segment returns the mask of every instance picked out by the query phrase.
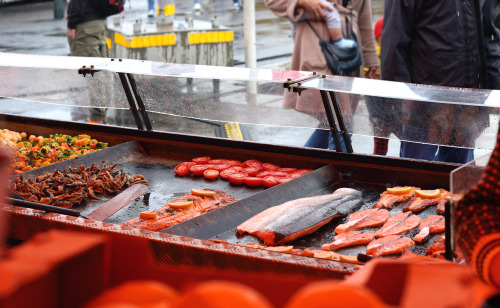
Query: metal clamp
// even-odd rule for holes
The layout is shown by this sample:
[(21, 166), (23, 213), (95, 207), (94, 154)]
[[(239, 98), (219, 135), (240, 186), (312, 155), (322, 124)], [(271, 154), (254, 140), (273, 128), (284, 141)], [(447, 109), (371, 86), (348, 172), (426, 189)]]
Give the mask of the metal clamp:
[(301, 88), (302, 83), (312, 80), (320, 78), (324, 78), (327, 76), (323, 74), (323, 75), (316, 73), (318, 72), (313, 72), (313, 75), (304, 77), (303, 78), (292, 80), (290, 77), (284, 84), (284, 88), (288, 89), (289, 91), (293, 89), (293, 92), (297, 92), (300, 94), (304, 90), (306, 90), (306, 88)]
[(94, 67), (94, 65), (91, 65), (90, 68), (85, 67), (87, 66), (82, 66), (82, 68), (78, 69), (78, 73), (83, 75), (85, 78), (86, 74), (90, 74), (93, 78), (94, 74), (100, 70), (95, 70)]

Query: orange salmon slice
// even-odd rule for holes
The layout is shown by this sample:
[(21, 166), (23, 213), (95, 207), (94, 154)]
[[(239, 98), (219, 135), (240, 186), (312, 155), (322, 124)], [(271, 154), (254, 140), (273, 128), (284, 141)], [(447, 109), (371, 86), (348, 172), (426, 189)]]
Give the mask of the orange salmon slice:
[(351, 231), (344, 233), (334, 236), (334, 242), (327, 244), (322, 245), (322, 249), (329, 251), (336, 250), (341, 248), (353, 246), (366, 244), (372, 241), (375, 237), (375, 233), (356, 231)]
[(377, 203), (372, 207), (374, 208), (386, 208), (391, 209), (394, 205), (396, 203), (405, 201), (414, 196), (415, 192), (415, 191), (421, 189), (418, 187), (411, 187), (411, 189), (409, 193), (403, 194), (397, 195), (399, 194), (392, 194), (387, 191), (383, 192), (380, 196), (380, 198)]
[(366, 253), (368, 255), (372, 255), (376, 257), (384, 255), (400, 254), (404, 252), (411, 247), (415, 245), (414, 241), (407, 237), (399, 235), (391, 235), (384, 237), (380, 238), (373, 241), (367, 246)]
[(347, 223), (338, 225), (334, 231), (338, 234), (347, 232), (352, 230), (383, 225), (390, 217), (390, 213), (385, 209), (377, 208), (379, 209), (368, 209), (356, 212), (350, 215)]
[(440, 233), (445, 231), (445, 219), (443, 216), (439, 215), (431, 215), (422, 221), (420, 225), (420, 232), (412, 239), (416, 242), (422, 242), (427, 239), (430, 234)]
[(185, 208), (176, 208), (166, 205), (153, 211), (153, 212), (157, 214), (157, 219), (143, 219), (139, 217), (134, 218), (122, 224), (124, 226), (133, 227), (153, 231), (159, 231), (190, 219), (210, 211), (217, 209), (235, 201), (237, 201), (229, 195), (217, 189), (209, 189), (217, 194), (214, 196), (200, 196), (189, 193), (169, 203), (180, 202), (193, 202), (192, 206)]
[(403, 211), (410, 211), (414, 213), (415, 213), (419, 212), (432, 205), (439, 204), (442, 200), (446, 201), (445, 197), (450, 195), (450, 193), (449, 192), (443, 189), (439, 189), (441, 193), (439, 197), (435, 198), (425, 198), (414, 196), (410, 201), (403, 209)]
[(415, 215), (410, 212), (401, 212), (396, 214), (387, 221), (375, 234), (377, 238), (384, 237), (389, 235), (393, 235), (405, 233), (419, 226), (421, 219), (419, 216)]

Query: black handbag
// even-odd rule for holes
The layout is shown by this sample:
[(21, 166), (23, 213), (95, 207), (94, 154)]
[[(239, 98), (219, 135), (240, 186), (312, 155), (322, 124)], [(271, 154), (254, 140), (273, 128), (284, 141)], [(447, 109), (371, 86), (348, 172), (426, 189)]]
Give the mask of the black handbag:
[[(322, 40), (320, 36), (312, 26), (308, 20), (306, 21), (319, 40), (319, 44), (325, 56), (327, 64), (329, 68), (333, 74), (338, 75), (345, 76), (352, 72), (358, 70), (362, 63), (362, 58), (358, 46), (351, 48), (347, 50), (338, 48), (334, 43), (329, 42)], [(349, 38), (356, 41), (356, 37), (353, 32)]]

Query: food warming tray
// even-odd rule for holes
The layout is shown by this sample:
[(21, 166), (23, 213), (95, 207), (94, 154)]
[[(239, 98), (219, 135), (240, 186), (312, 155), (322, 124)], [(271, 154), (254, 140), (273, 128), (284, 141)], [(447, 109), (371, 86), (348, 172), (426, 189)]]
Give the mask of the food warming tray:
[[(181, 196), (190, 192), (192, 188), (210, 188), (217, 189), (229, 194), (238, 201), (221, 208), (160, 231), (165, 233), (207, 240), (214, 239), (236, 244), (260, 243), (256, 237), (249, 235), (237, 236), (235, 227), (242, 222), (270, 206), (277, 205), (293, 199), (331, 193), (339, 187), (350, 187), (362, 191), (364, 202), (360, 210), (372, 207), (386, 187), (398, 185), (409, 185), (418, 186), (423, 189), (448, 188), (447, 175), (433, 170), (428, 176), (422, 171), (397, 167), (392, 169), (382, 165), (373, 165), (360, 163), (327, 161), (323, 164), (317, 163), (314, 171), (298, 178), (271, 188), (258, 187), (254, 188), (243, 185), (234, 185), (222, 179), (212, 180), (194, 176), (182, 177), (176, 176), (172, 169), (183, 160), (177, 156), (174, 149), (160, 150), (163, 146), (149, 142), (131, 141), (73, 159), (23, 173), (24, 178), (32, 178), (57, 169), (61, 170), (67, 167), (89, 166), (93, 163), (99, 165), (113, 165), (129, 174), (141, 174), (149, 181), (150, 191), (133, 202), (106, 220), (107, 223), (120, 224), (138, 216), (143, 211), (152, 211)], [(321, 249), (321, 245), (332, 242), (335, 227), (345, 221), (347, 217), (336, 219), (314, 233), (291, 243), (295, 248)], [(112, 196), (104, 195), (101, 199), (88, 201), (88, 203), (74, 208), (85, 215), (93, 211)], [(365, 245), (338, 250), (339, 253), (354, 255), (365, 252)], [(425, 250), (437, 236), (433, 236), (421, 245), (414, 246), (411, 251), (425, 255)], [(423, 219), (436, 213), (435, 205), (417, 214)], [(391, 209), (391, 216), (402, 210), (403, 203)], [(415, 229), (406, 235), (413, 237), (419, 230)], [(408, 162), (409, 167), (418, 165), (418, 162)], [(254, 158), (254, 155), (247, 155), (248, 159)], [(168, 151), (175, 156), (169, 158)], [(375, 229), (367, 229), (364, 231), (375, 231)]]

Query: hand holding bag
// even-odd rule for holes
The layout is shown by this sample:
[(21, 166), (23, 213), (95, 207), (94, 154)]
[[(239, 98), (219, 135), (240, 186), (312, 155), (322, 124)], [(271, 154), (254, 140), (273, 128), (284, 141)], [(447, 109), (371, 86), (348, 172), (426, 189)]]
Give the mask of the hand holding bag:
[[(323, 53), (325, 56), (327, 64), (332, 73), (336, 75), (346, 76), (348, 74), (356, 70), (361, 66), (362, 62), (362, 58), (358, 46), (348, 49), (343, 49), (339, 48), (333, 43), (322, 40), (320, 36), (312, 26), (308, 20), (306, 21), (319, 40), (319, 43)], [(351, 37), (348, 39), (356, 40), (355, 34), (351, 34)]]

